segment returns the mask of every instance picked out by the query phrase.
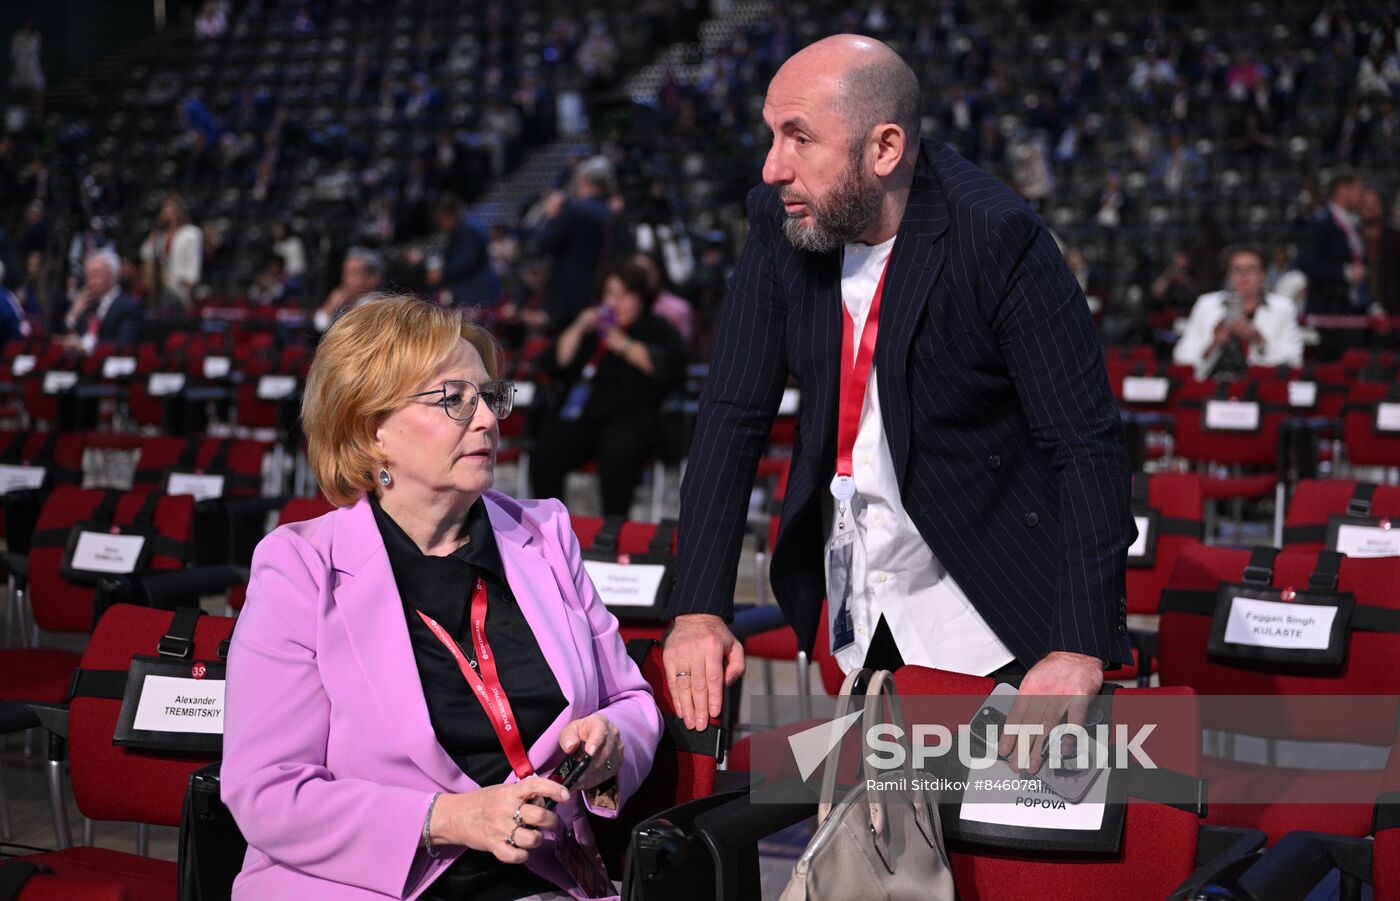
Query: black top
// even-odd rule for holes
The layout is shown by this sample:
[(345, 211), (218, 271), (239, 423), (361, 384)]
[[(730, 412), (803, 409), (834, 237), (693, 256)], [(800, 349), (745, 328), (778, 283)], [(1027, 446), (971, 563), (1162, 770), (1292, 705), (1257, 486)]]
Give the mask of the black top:
[[(482, 787), (503, 783), (512, 769), (488, 717), (448, 651), (417, 614), (418, 609), (435, 620), (454, 637), (470, 661), (475, 659), (469, 613), (472, 593), (478, 574), (486, 580), (488, 601), (486, 636), (499, 663), (499, 676), (507, 694), (525, 747), (531, 747), (567, 706), (556, 679), (508, 585), (484, 502), (479, 500), (469, 511), (463, 527), (469, 541), (447, 556), (427, 556), (373, 498), (371, 504), (399, 590), (429, 715), (438, 741), (466, 775)], [(501, 863), (491, 853), (468, 850), (420, 897), (509, 901), (558, 888), (522, 866)]]
[[(683, 339), (671, 324), (645, 310), (624, 332), (630, 339), (644, 343), (650, 352), (654, 374), (648, 375), (615, 352), (605, 352), (598, 364), (584, 412), (585, 419), (607, 419), (615, 416), (645, 411), (656, 412), (667, 395), (679, 385), (684, 376), (686, 357)], [(577, 381), (597, 350), (599, 338), (596, 332), (590, 332), (582, 338), (572, 360), (565, 366), (558, 366), (556, 353), (553, 347), (542, 357), (551, 373), (568, 382)]]

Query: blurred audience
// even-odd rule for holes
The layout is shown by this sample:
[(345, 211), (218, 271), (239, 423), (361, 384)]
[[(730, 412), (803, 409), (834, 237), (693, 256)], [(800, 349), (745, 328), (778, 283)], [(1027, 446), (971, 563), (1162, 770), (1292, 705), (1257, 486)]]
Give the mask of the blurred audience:
[(1196, 301), (1183, 334), (1173, 348), (1173, 359), (1177, 364), (1193, 366), (1197, 379), (1238, 377), (1250, 366), (1302, 366), (1303, 345), (1294, 305), (1289, 299), (1266, 292), (1266, 260), (1263, 252), (1251, 247), (1238, 246), (1226, 249), (1224, 256), (1228, 285), (1226, 290), (1204, 294)]

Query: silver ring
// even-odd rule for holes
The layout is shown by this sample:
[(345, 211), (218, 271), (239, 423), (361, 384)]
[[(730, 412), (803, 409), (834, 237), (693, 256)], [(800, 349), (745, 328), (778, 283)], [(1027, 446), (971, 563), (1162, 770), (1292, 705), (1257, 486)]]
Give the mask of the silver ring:
[(520, 826), (518, 825), (513, 827), (507, 837), (506, 841), (510, 846), (518, 848), (519, 847), (514, 840), (514, 833)]
[(691, 675), (689, 672), (683, 671), (675, 674), (674, 678), (687, 677)]
[(522, 818), (520, 805), (518, 806), (512, 816), (514, 823), (517, 828), (525, 825)]

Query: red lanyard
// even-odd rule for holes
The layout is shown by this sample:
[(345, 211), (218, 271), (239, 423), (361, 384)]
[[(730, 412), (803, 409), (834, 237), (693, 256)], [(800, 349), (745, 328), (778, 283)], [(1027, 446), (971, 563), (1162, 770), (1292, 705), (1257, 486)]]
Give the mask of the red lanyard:
[(495, 661), (485, 634), (485, 623), (488, 601), (484, 579), (478, 578), (471, 602), (471, 628), (480, 674), (471, 665), (458, 644), (442, 626), (422, 611), (416, 611), (422, 620), (453, 656), (464, 678), (473, 690), (490, 720), (517, 777), (523, 779), (534, 773), (507, 696), (499, 679)]
[(888, 257), (874, 292), (861, 335), (858, 353), (853, 349), (855, 323), (846, 305), (842, 302), (843, 328), (841, 358), (838, 426), (835, 474), (831, 486), (832, 495), (843, 504), (854, 496), (854, 488), (852, 456), (864, 402), (878, 334), (879, 316), (884, 285), (889, 263)]

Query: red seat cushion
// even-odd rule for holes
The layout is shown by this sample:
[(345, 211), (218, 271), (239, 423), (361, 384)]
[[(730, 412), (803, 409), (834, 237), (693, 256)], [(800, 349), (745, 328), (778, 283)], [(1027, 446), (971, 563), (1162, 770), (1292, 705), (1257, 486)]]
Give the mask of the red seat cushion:
[(1280, 780), (1290, 772), (1287, 768), (1273, 767), (1215, 758), (1205, 758), (1202, 773), (1209, 782), (1212, 799), (1227, 799), (1210, 804), (1207, 824), (1259, 829), (1268, 833), (1270, 845), (1290, 831), (1303, 830), (1350, 836), (1369, 835), (1374, 805), (1369, 803), (1328, 803), (1329, 798), (1341, 797), (1356, 798), (1377, 796), (1381, 790), (1382, 770), (1299, 770), (1298, 790), (1322, 793), (1307, 799), (1313, 803), (1301, 803), (1245, 804), (1228, 803), (1228, 799), (1254, 796), (1267, 797), (1277, 793)]
[(0, 650), (0, 699), (57, 702), (67, 701), (73, 672), (80, 662), (80, 655), (71, 652), (48, 648), (16, 648)]
[(61, 851), (27, 855), (24, 860), (49, 867), (54, 874), (35, 876), (20, 894), (21, 901), (44, 901), (48, 899), (103, 898), (123, 899), (127, 901), (175, 901), (178, 896), (178, 873), (176, 863), (107, 849), (91, 847), (74, 847)]
[(798, 652), (798, 643), (796, 634), (789, 625), (756, 634), (748, 638), (744, 643), (746, 656), (776, 660), (795, 660)]
[(1226, 499), (1262, 497), (1273, 493), (1278, 483), (1278, 479), (1274, 474), (1251, 476), (1208, 478), (1202, 480), (1202, 492), (1204, 497)]

